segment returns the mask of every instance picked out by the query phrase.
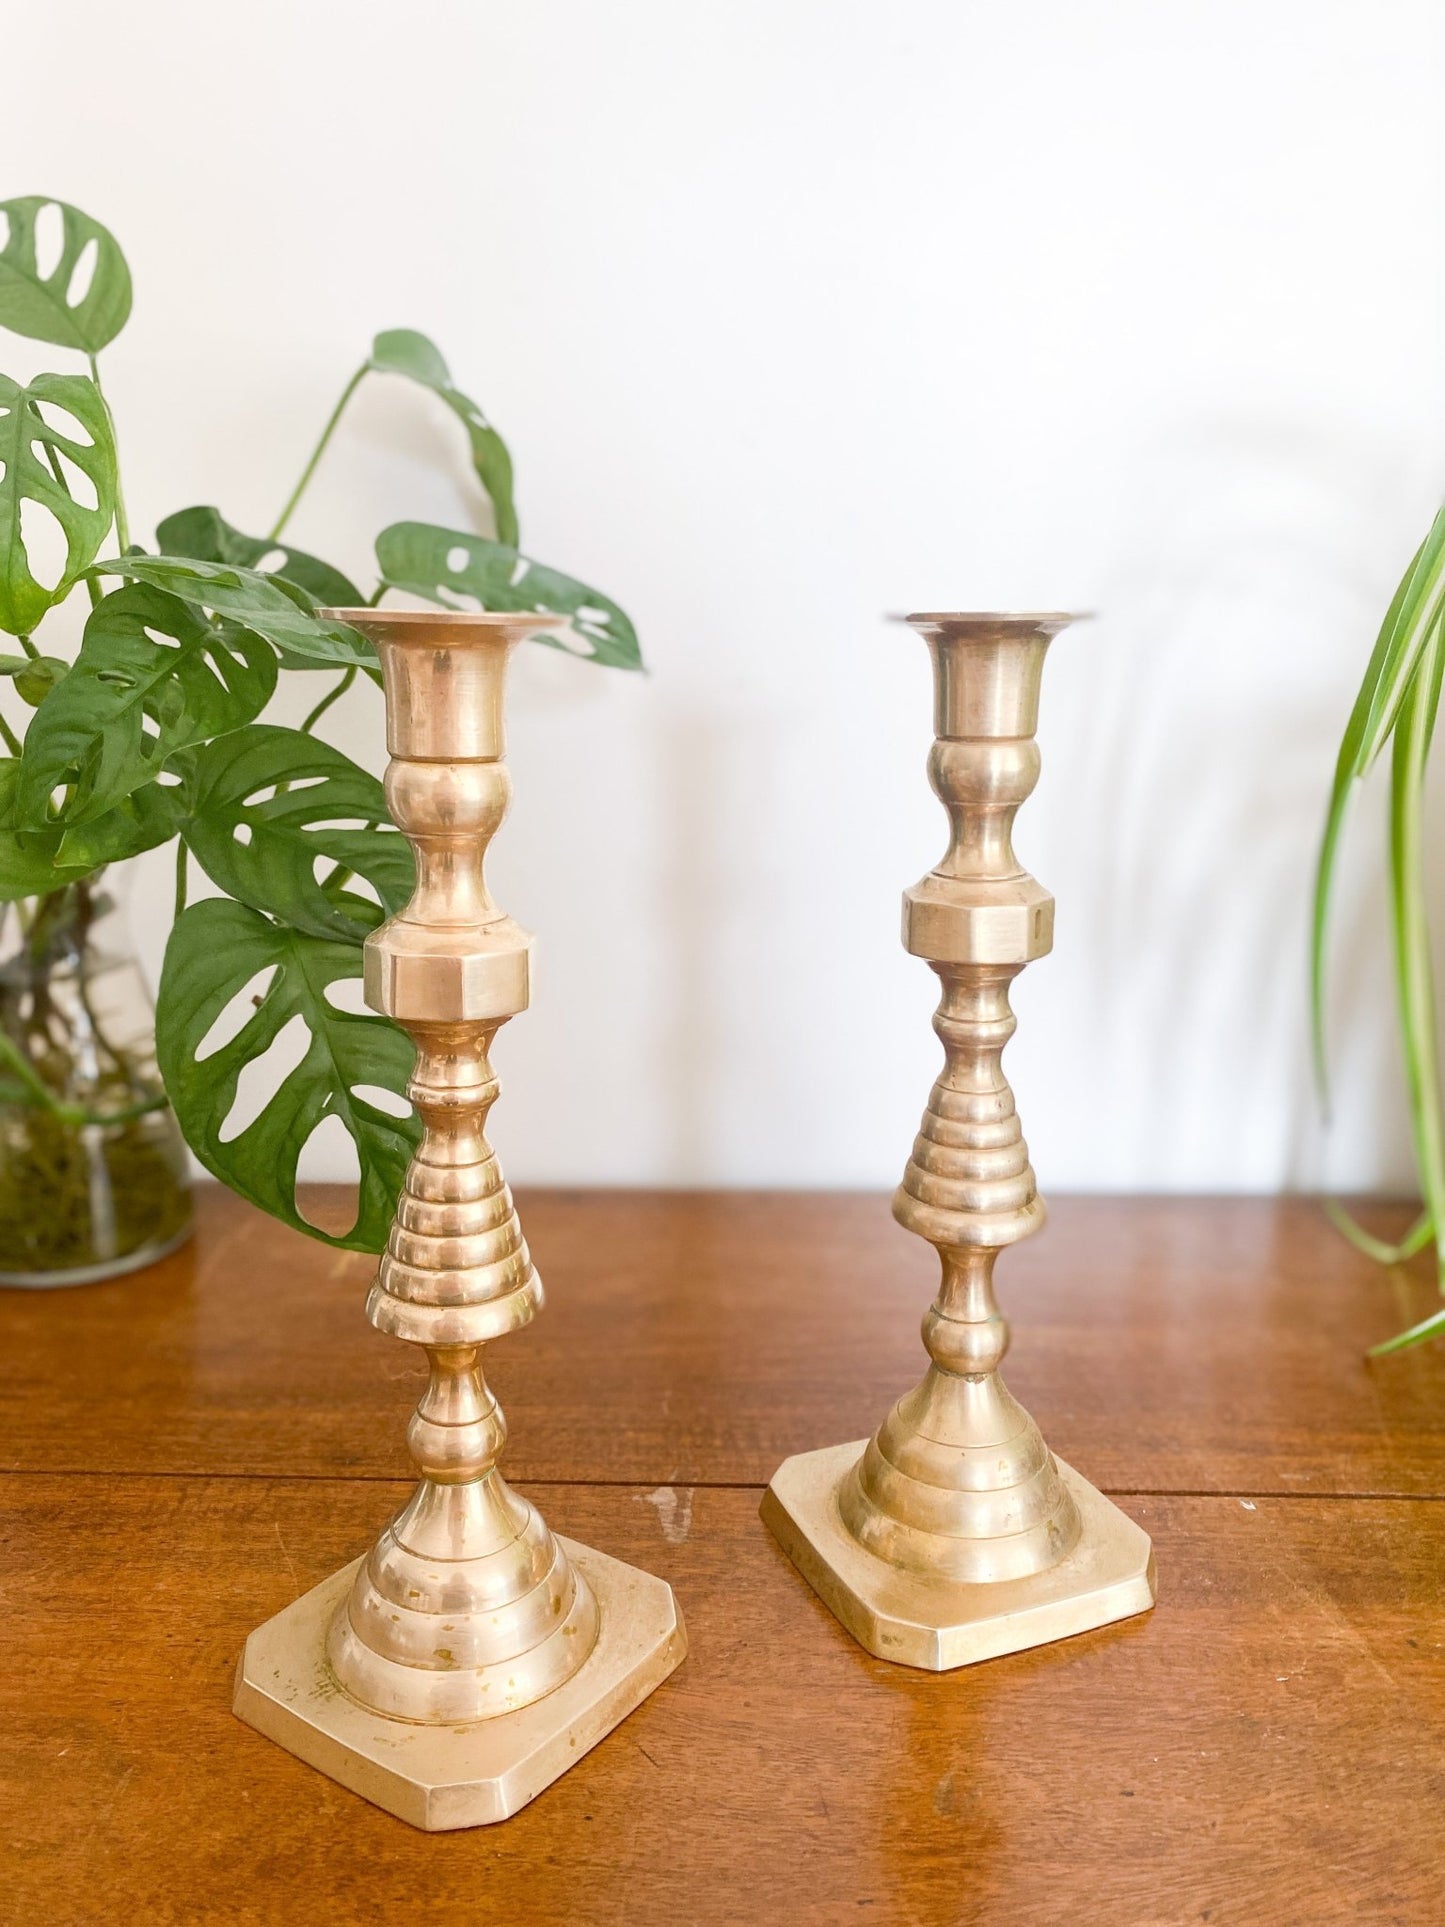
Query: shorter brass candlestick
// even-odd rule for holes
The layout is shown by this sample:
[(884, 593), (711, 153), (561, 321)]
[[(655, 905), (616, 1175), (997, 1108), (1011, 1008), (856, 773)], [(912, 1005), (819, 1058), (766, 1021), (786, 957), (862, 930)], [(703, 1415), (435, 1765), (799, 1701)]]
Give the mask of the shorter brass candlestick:
[(498, 1468), (506, 1426), (481, 1373), (482, 1344), (528, 1324), (542, 1304), (542, 1289), (484, 1124), (498, 1091), (488, 1052), (499, 1025), (528, 1005), (531, 938), (493, 904), (483, 874), (484, 854), (507, 809), (511, 785), (503, 760), (503, 679), (510, 650), (529, 634), (566, 625), (551, 617), (366, 610), (331, 611), (375, 641), (386, 681), (389, 808), (417, 853), (418, 883), (410, 903), (366, 942), (366, 999), (409, 1031), (419, 1051), (409, 1093), (425, 1126), (366, 1309), (377, 1329), (425, 1347), (432, 1375), (407, 1435), (422, 1483), (367, 1556), (335, 1574), (251, 1634), (238, 1673), (234, 1708), (241, 1718), (342, 1784), (423, 1829), (442, 1830), (500, 1821), (524, 1805), (626, 1717), (683, 1659), (686, 1639), (671, 1590), (663, 1581), (551, 1533), (535, 1507), (508, 1488)]
[(934, 665), (936, 731), (929, 776), (952, 821), (946, 857), (904, 899), (904, 947), (930, 962), (943, 984), (935, 1025), (947, 1058), (892, 1208), (899, 1222), (937, 1247), (942, 1285), (922, 1327), (930, 1364), (922, 1383), (895, 1406), (874, 1438), (795, 1456), (780, 1466), (763, 1501), (762, 1516), (794, 1564), (853, 1636), (876, 1656), (938, 1672), (1070, 1635), (1146, 1610), (1154, 1601), (1154, 1564), (1147, 1534), (1047, 1449), (1038, 1428), (997, 1376), (1009, 1331), (992, 1295), (997, 1253), (1040, 1227), (1044, 1214), (1000, 1057), (1015, 1028), (1008, 987), (1025, 965), (1052, 946), (1053, 900), (1015, 860), (1012, 818), (1035, 785), (1040, 762), (1034, 736), (1044, 652), (1069, 616), (942, 615), (908, 617), (928, 640)]

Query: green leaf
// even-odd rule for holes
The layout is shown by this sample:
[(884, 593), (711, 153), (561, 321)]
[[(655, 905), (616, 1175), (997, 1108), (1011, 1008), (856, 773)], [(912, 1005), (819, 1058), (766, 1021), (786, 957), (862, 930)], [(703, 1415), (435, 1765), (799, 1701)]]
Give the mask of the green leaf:
[(17, 825), (15, 807), (20, 774), (19, 759), (0, 759), (0, 902), (41, 894), (75, 878), (73, 874), (61, 874), (57, 861), (60, 836), (58, 832), (27, 833)]
[[(44, 196), (27, 196), (0, 203), (0, 214), (5, 215), (9, 230), (0, 258), (0, 324), (17, 334), (95, 355), (119, 333), (130, 313), (132, 293), (129, 271), (122, 251), (109, 230), (73, 206)], [(48, 275), (42, 276), (37, 262), (36, 219), (46, 207), (57, 207), (62, 225), (62, 247), (58, 261)], [(94, 265), (83, 293), (72, 299), (72, 292), (84, 279), (82, 260), (93, 252)]]
[(175, 792), (158, 784), (148, 785), (101, 818), (74, 829), (26, 830), (18, 826), (15, 807), (20, 775), (18, 759), (0, 760), (0, 902), (43, 894), (90, 875), (107, 863), (119, 861), (167, 841), (175, 832)]
[[(377, 537), (376, 552), (385, 584), (455, 609), (476, 606), (492, 611), (547, 611), (571, 617), (573, 633), (585, 644), (588, 657), (600, 664), (630, 669), (642, 668), (640, 646), (631, 622), (616, 604), (596, 590), (519, 555), (517, 550), (461, 532), (405, 521), (388, 527)], [(566, 648), (557, 638), (543, 635), (536, 639)]]
[(1427, 1210), (1419, 1216), (1401, 1241), (1393, 1245), (1377, 1238), (1363, 1229), (1335, 1198), (1327, 1198), (1324, 1203), (1325, 1213), (1344, 1237), (1365, 1255), (1384, 1266), (1395, 1266), (1415, 1255), (1430, 1242), (1434, 1234), (1434, 1225)]
[[(421, 1136), (415, 1115), (399, 1121), (358, 1094), (358, 1087), (376, 1087), (404, 1096), (415, 1053), (405, 1034), (385, 1018), (340, 1012), (326, 998), (329, 986), (361, 974), (361, 950), (279, 927), (247, 905), (211, 898), (185, 909), (170, 934), (157, 1004), (157, 1044), (160, 1069), (182, 1131), (203, 1165), (231, 1188), (286, 1224), (335, 1247), (373, 1252), (383, 1249), (408, 1161)], [(349, 1234), (331, 1237), (306, 1222), (295, 1205), (296, 1173), (302, 1150), (319, 1123), (338, 1116), (356, 1145), (360, 1174), (357, 1218)], [(251, 1122), (225, 1142), (222, 1138), (243, 1070), (262, 1059), (288, 1023), (298, 1016), (308, 1034), (306, 1053)], [(220, 1014), (256, 975), (274, 972), (259, 1003), (236, 1035), (203, 1058), (197, 1055)]]
[(1438, 1336), (1445, 1335), (1445, 1308), (1393, 1338), (1370, 1348), (1368, 1354), (1372, 1358), (1387, 1356), (1410, 1348)]
[(384, 914), (373, 901), (317, 879), (318, 858), (371, 882), (387, 914), (403, 907), (415, 887), (415, 869), (412, 848), (388, 820), (382, 783), (325, 742), (292, 729), (254, 724), (213, 743), (199, 753), (187, 784), (186, 842), (214, 882), (238, 900), (308, 934), (359, 945)]
[(102, 816), (61, 830), (57, 854), (62, 865), (86, 874), (167, 842), (176, 834), (180, 792), (176, 786), (157, 781), (135, 791)]
[(1445, 610), (1445, 511), (1442, 507), (1397, 588), (1377, 638), (1341, 741), (1317, 864), (1311, 922), (1311, 997), (1313, 1054), (1318, 1087), (1327, 1104), (1326, 1040), (1325, 1036), (1326, 944), (1329, 909), (1345, 818), (1353, 784), (1367, 772), (1395, 728), (1399, 710), (1432, 630)]
[(38, 707), (48, 692), (68, 674), (69, 666), (63, 659), (49, 656), (0, 655), (0, 678), (13, 679), (17, 693), (32, 708)]
[(456, 414), (467, 431), (474, 470), (491, 503), (499, 542), (514, 547), (519, 542), (519, 530), (513, 494), (513, 470), (510, 454), (500, 435), (487, 421), (479, 406), (453, 386), (449, 369), (439, 350), (427, 337), (414, 330), (396, 328), (376, 335), (367, 367), (374, 371), (401, 375), (430, 389)]
[(1312, 907), (1310, 966), (1312, 1041), (1316, 1080), (1322, 1099), (1328, 1100), (1326, 1020), (1326, 976), (1328, 920), (1343, 829), (1353, 785), (1362, 772), (1361, 749), (1371, 713), (1377, 697), (1401, 609), (1423, 549), (1422, 544), (1398, 586), (1378, 636), (1350, 714), (1338, 753), (1329, 803), (1317, 861)]
[(274, 565), (258, 571), (268, 577), (282, 578), (299, 586), (321, 606), (352, 607), (364, 604), (366, 597), (344, 574), (325, 561), (279, 541), (250, 536), (232, 527), (213, 506), (197, 506), (174, 513), (159, 523), (155, 535), (162, 554), (238, 566), (253, 570), (264, 560), (275, 557)]
[(191, 558), (129, 554), (104, 560), (91, 572), (96, 575), (117, 574), (163, 589), (200, 610), (235, 620), (288, 654), (324, 665), (357, 665), (375, 670), (376, 656), (371, 644), (351, 626), (316, 615), (317, 601), (297, 584), (240, 567)]
[(126, 795), (155, 779), (174, 753), (241, 727), (259, 713), (275, 690), (277, 659), (267, 640), (232, 621), (210, 622), (190, 604), (149, 584), (139, 583), (109, 593), (91, 612), (73, 668), (40, 705), (27, 733), (20, 800), (23, 815), (35, 829), (47, 822), (52, 794), (62, 786), (70, 790), (58, 814), (73, 825), (101, 816)]
[[(28, 636), (46, 612), (64, 598), (98, 552), (114, 518), (117, 474), (114, 440), (108, 410), (94, 383), (86, 377), (42, 374), (25, 388), (0, 373), (0, 630)], [(54, 517), (65, 537), (66, 559), (56, 582), (47, 587), (37, 575), (27, 552), (21, 505), (29, 503)], [(98, 504), (92, 509), (75, 500), (65, 476), (66, 462), (88, 480)], [(56, 414), (71, 427), (53, 425)]]
[(1359, 753), (1360, 774), (1366, 773), (1393, 733), (1399, 711), (1432, 631), (1445, 608), (1445, 506), (1438, 513), (1387, 615), (1384, 658), (1378, 684), (1371, 701)]
[(1423, 840), (1423, 797), (1425, 772), (1445, 674), (1445, 630), (1436, 622), (1400, 705), (1395, 729), (1391, 772), (1390, 901), (1398, 991), (1398, 1009), (1410, 1101), (1414, 1149), (1426, 1210), (1434, 1226), (1442, 1287), (1445, 1291), (1445, 1126), (1441, 1109), (1433, 971), (1427, 913)]

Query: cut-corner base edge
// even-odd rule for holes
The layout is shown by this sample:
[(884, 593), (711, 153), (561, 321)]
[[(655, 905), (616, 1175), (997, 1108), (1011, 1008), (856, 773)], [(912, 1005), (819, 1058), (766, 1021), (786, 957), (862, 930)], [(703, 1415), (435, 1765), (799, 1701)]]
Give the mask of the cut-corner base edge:
[(238, 1664), (232, 1709), (241, 1720), (341, 1785), (425, 1832), (492, 1824), (508, 1818), (546, 1788), (634, 1711), (681, 1662), (686, 1653), (686, 1631), (671, 1588), (662, 1580), (558, 1535), (560, 1543), (596, 1592), (601, 1616), (597, 1643), (585, 1664), (570, 1679), (535, 1704), (486, 1721), (457, 1726), (422, 1725), (388, 1718), (363, 1707), (340, 1688), (325, 1659), (325, 1636), (331, 1617), (347, 1594), (359, 1560), (330, 1576), (251, 1634)]
[(1055, 1462), (1081, 1513), (1082, 1530), (1075, 1548), (1052, 1568), (1022, 1579), (976, 1584), (936, 1581), (893, 1568), (863, 1548), (843, 1527), (836, 1496), (842, 1478), (864, 1453), (866, 1439), (790, 1457), (780, 1466), (763, 1497), (761, 1517), (787, 1556), (846, 1630), (869, 1652), (881, 1659), (939, 1673), (1077, 1635), (1151, 1609), (1157, 1594), (1152, 1544), (1143, 1529), (1061, 1459)]

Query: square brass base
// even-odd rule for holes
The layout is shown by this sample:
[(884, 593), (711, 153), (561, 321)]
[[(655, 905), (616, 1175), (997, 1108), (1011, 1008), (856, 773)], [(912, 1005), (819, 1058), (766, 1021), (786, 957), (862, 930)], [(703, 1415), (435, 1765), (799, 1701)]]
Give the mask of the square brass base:
[(238, 1717), (324, 1774), (420, 1829), (438, 1831), (494, 1823), (512, 1815), (556, 1779), (625, 1718), (676, 1668), (686, 1653), (686, 1634), (671, 1589), (657, 1578), (559, 1536), (559, 1542), (594, 1590), (600, 1609), (600, 1630), (594, 1650), (575, 1676), (532, 1706), (485, 1721), (459, 1726), (430, 1726), (395, 1720), (366, 1709), (342, 1690), (329, 1669), (324, 1651), (327, 1626), (350, 1586), (359, 1561), (332, 1575), (251, 1634), (238, 1667), (233, 1705)]
[(842, 1476), (861, 1458), (866, 1440), (790, 1457), (777, 1471), (760, 1507), (763, 1519), (791, 1561), (852, 1636), (876, 1657), (933, 1671), (944, 1671), (1081, 1633), (1149, 1609), (1155, 1601), (1155, 1569), (1148, 1535), (1063, 1461), (1055, 1461), (1080, 1510), (1083, 1528), (1076, 1548), (1054, 1567), (1024, 1579), (981, 1584), (936, 1581), (895, 1569), (861, 1547), (843, 1527), (836, 1496)]

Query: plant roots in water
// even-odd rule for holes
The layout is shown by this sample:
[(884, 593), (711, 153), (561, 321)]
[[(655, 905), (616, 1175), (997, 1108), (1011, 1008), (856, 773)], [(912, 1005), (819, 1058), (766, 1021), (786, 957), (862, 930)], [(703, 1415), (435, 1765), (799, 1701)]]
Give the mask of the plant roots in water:
[(148, 1001), (133, 961), (98, 949), (91, 927), (111, 906), (94, 877), (26, 904), (8, 905), (0, 956), (0, 1273), (40, 1284), (46, 1275), (125, 1268), (125, 1259), (175, 1243), (189, 1224), (191, 1202), (184, 1148), (156, 1072)]

